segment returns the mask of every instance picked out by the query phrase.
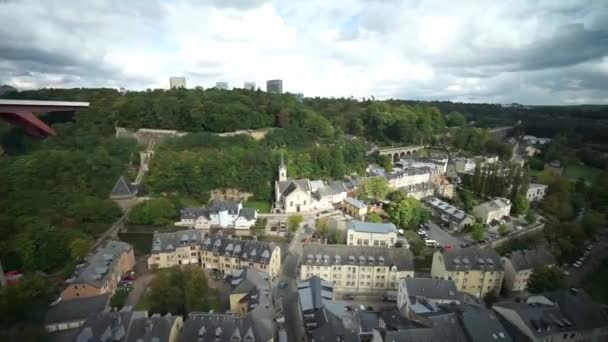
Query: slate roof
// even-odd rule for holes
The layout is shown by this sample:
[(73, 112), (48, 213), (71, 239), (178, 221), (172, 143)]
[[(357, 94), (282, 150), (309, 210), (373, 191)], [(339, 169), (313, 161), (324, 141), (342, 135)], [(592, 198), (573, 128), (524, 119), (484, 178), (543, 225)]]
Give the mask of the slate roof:
[[(556, 334), (575, 332), (577, 330), (572, 321), (563, 314), (558, 306), (546, 305), (535, 303), (530, 304), (526, 303), (506, 302), (494, 303), (493, 308), (501, 308), (514, 311), (535, 336), (539, 338)], [(499, 315), (500, 310), (496, 310)]]
[(155, 233), (152, 240), (152, 245), (151, 252), (153, 253), (173, 251), (178, 247), (185, 246), (194, 246), (199, 245), (203, 242), (204, 232), (198, 229), (189, 229), (166, 233)]
[(449, 221), (455, 222), (459, 224), (469, 217), (472, 220), (474, 220), (473, 216), (467, 214), (462, 210), (445, 202), (434, 197), (430, 197), (423, 200), (428, 206), (437, 211), (442, 215), (445, 215)]
[(304, 281), (303, 281), (298, 284), (298, 294), (300, 305), (300, 310), (306, 313), (323, 308), (325, 306), (325, 302), (333, 300), (333, 284), (330, 283), (317, 276), (314, 276)]
[(450, 251), (439, 252), (441, 251), (434, 252), (439, 253), (443, 256), (445, 266), (447, 271), (483, 270), (488, 271), (503, 271), (503, 268), (500, 257), (493, 249), (483, 249), (472, 247), (469, 248), (457, 249)]
[(133, 318), (146, 316), (146, 312), (134, 312), (124, 309), (119, 312), (106, 312), (91, 316), (80, 326), (76, 335), (75, 342), (113, 341), (125, 341), (131, 320)]
[(269, 273), (260, 271), (255, 268), (251, 267), (240, 269), (237, 275), (232, 277), (231, 284), (233, 287), (231, 294), (249, 293), (255, 289), (256, 294), (258, 290), (270, 290)]
[(263, 326), (255, 324), (252, 315), (236, 316), (229, 314), (221, 314), (191, 313), (188, 319), (185, 323), (179, 338), (181, 342), (203, 341), (226, 342), (233, 342), (238, 340), (244, 342), (255, 342), (268, 341), (274, 334), (274, 330), (268, 330)]
[(126, 181), (126, 179), (121, 175), (115, 184), (110, 194), (110, 198), (127, 198), (136, 196), (139, 190), (137, 186), (130, 183)]
[(427, 317), (430, 321), (430, 326), (426, 326), (411, 322), (410, 325), (397, 330), (392, 330), (378, 329), (384, 342), (400, 342), (405, 341), (428, 342), (468, 342), (468, 341), (462, 330), (456, 313), (442, 313), (432, 315)]
[(355, 198), (349, 197), (348, 197), (343, 201), (359, 209), (366, 208), (367, 206), (366, 204), (360, 201)]
[(398, 271), (413, 271), (413, 257), (410, 250), (402, 248), (388, 248), (382, 247), (360, 246), (334, 245), (307, 244), (303, 246), (303, 256), (302, 265), (342, 265), (389, 266), (396, 266)]
[(333, 341), (341, 341), (344, 336), (345, 336), (346, 330), (342, 321), (340, 317), (337, 316), (328, 310), (322, 308), (322, 315), (318, 316), (323, 319), (316, 321), (320, 325), (310, 333), (312, 337), (315, 342)]
[(352, 220), (348, 222), (347, 227), (348, 230), (352, 230), (358, 232), (380, 234), (397, 233), (397, 229), (395, 225), (391, 223), (379, 223), (365, 222), (356, 220)]
[(243, 217), (248, 220), (252, 220), (256, 218), (256, 209), (254, 208), (242, 208), (240, 211), (239, 216)]
[(77, 265), (74, 276), (67, 281), (71, 284), (86, 283), (98, 287), (102, 286), (111, 272), (112, 269), (117, 266), (117, 262), (122, 254), (131, 251), (133, 247), (125, 242), (110, 240), (103, 246), (97, 249), (94, 254), (89, 257), (84, 264)]
[(150, 317), (144, 317), (132, 318), (129, 327), (126, 342), (156, 342), (169, 341), (170, 332), (177, 319), (181, 319), (181, 316), (174, 316), (170, 314), (163, 316), (159, 314), (155, 314)]
[(268, 264), (273, 251), (279, 247), (277, 244), (270, 242), (247, 240), (241, 240), (231, 239), (218, 235), (212, 235), (205, 237), (201, 246), (202, 250), (218, 252), (220, 256), (223, 255), (237, 257), (237, 255), (240, 259), (263, 264)]
[(404, 281), (409, 296), (425, 297), (432, 300), (442, 300), (459, 301), (460, 297), (454, 282), (449, 280), (426, 278), (405, 278), (400, 281)]
[(538, 249), (528, 250), (515, 251), (511, 253), (510, 257), (508, 257), (512, 264), (515, 271), (528, 270), (536, 268), (542, 266), (555, 265), (556, 262), (554, 257), (547, 248), (536, 248)]
[(68, 300), (62, 300), (55, 304), (50, 306), (45, 319), (45, 324), (68, 322), (86, 319), (87, 317), (105, 311), (110, 295), (108, 294), (104, 294), (102, 295), (83, 298), (79, 298)]
[(316, 195), (320, 197), (325, 196), (331, 196), (340, 194), (342, 191), (331, 186), (321, 186), (323, 187), (319, 187), (316, 192)]
[(596, 303), (584, 292), (579, 290), (578, 292), (574, 293), (563, 290), (560, 291), (545, 293), (544, 296), (558, 305), (562, 313), (580, 330), (585, 330), (596, 329), (601, 327), (608, 328), (608, 314), (602, 307), (602, 306)]
[(421, 167), (409, 168), (399, 171), (387, 174), (387, 178), (390, 179), (394, 179), (406, 177), (410, 176), (426, 174), (430, 174), (431, 173), (431, 169), (432, 168), (424, 166), (426, 167)]
[(239, 212), (240, 203), (238, 202), (226, 201), (219, 201), (215, 200), (217, 201), (212, 201), (208, 204), (207, 208), (213, 213), (217, 213), (221, 211), (228, 211), (229, 214), (234, 215), (238, 214)]
[(482, 306), (472, 305), (458, 305), (457, 308), (459, 318), (464, 330), (470, 341), (490, 341), (511, 342), (512, 339), (505, 328), (501, 323), (494, 312)]

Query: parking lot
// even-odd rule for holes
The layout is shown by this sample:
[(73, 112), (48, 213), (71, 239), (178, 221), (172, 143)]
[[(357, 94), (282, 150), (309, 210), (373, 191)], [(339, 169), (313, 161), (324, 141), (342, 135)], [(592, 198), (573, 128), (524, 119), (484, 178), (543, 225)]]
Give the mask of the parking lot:
[(458, 248), (463, 244), (471, 242), (461, 237), (455, 236), (444, 230), (436, 224), (430, 221), (426, 223), (426, 224), (429, 229), (427, 230), (428, 234), (428, 239), (436, 240), (440, 246), (445, 246), (450, 245), (456, 248)]

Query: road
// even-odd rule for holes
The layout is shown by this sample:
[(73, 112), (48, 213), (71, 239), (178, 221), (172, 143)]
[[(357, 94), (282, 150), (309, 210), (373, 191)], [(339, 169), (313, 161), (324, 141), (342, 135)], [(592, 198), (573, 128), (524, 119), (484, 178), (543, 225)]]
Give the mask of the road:
[(276, 291), (275, 296), (282, 297), (283, 307), (283, 312), (285, 319), (285, 327), (288, 337), (288, 341), (305, 341), (305, 333), (299, 311), (297, 285), (299, 277), (298, 266), (299, 266), (302, 253), (302, 244), (301, 240), (305, 237), (309, 237), (312, 233), (313, 229), (306, 229), (304, 226), (314, 227), (314, 217), (307, 217), (302, 226), (296, 231), (288, 248), (288, 253), (283, 263), (278, 283), (288, 281), (288, 286), (283, 289), (276, 287)]
[(589, 255), (579, 269), (571, 267), (567, 270), (570, 274), (568, 278), (568, 283), (572, 286), (583, 286), (582, 282), (593, 272), (594, 272), (603, 260), (608, 257), (608, 237), (604, 235), (605, 236), (600, 237), (599, 241), (593, 243), (593, 246)]
[(435, 240), (442, 246), (451, 245), (456, 248), (459, 248), (460, 245), (467, 242), (464, 239), (454, 236), (442, 229), (435, 223), (428, 221), (430, 222), (426, 223), (429, 228), (428, 233), (429, 231), (429, 238)]

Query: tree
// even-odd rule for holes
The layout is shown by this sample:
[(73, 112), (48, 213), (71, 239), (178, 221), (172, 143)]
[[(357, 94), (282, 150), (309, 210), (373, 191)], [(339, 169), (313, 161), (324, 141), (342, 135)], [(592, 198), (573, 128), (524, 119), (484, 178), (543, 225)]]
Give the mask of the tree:
[(382, 219), (380, 215), (376, 212), (370, 212), (367, 216), (366, 218), (368, 222), (377, 223), (382, 223)]
[(553, 291), (565, 288), (564, 277), (563, 272), (559, 268), (555, 267), (542, 266), (535, 269), (528, 279), (527, 288), (528, 292), (533, 293), (540, 293), (548, 291)]
[(72, 240), (70, 244), (70, 254), (73, 259), (77, 260), (82, 258), (87, 255), (91, 248), (91, 243), (89, 240), (81, 238), (77, 238), (73, 240)]
[(165, 225), (174, 222), (177, 217), (177, 211), (172, 202), (166, 198), (157, 198), (155, 199), (151, 199), (137, 205), (130, 211), (128, 218), (129, 223), (143, 225)]
[(303, 216), (299, 214), (293, 214), (288, 217), (288, 223), (287, 221), (288, 228), (290, 232), (294, 232), (296, 231), (303, 220)]
[(391, 202), (398, 202), (406, 198), (407, 198), (407, 196), (405, 192), (401, 190), (397, 190), (390, 192), (387, 197)]
[(472, 225), (471, 234), (472, 238), (476, 241), (480, 241), (484, 239), (485, 235), (485, 230), (482, 224), (477, 222)]
[(427, 221), (430, 219), (430, 212), (422, 205), (420, 201), (414, 198), (406, 198), (398, 202), (392, 203), (387, 210), (391, 222), (402, 228), (414, 229), (418, 225)]
[(525, 218), (526, 222), (530, 224), (536, 222), (537, 215), (535, 210), (531, 208), (529, 208), (526, 213)]
[(519, 194), (515, 195), (515, 199), (512, 204), (511, 212), (518, 215), (523, 214), (527, 212), (530, 204), (525, 195)]
[(359, 196), (365, 199), (370, 199), (381, 200), (385, 198), (390, 191), (387, 180), (381, 177), (376, 177), (368, 179), (362, 183), (357, 191)]
[(204, 270), (196, 267), (186, 267), (184, 268), (175, 267), (158, 271), (150, 284), (149, 297), (151, 312), (164, 314), (169, 313), (180, 315), (186, 315), (190, 312), (197, 311), (207, 311), (211, 309), (217, 309), (218, 305), (216, 291), (208, 286), (206, 275)]
[(43, 276), (37, 275), (25, 278), (17, 285), (4, 288), (0, 288), (0, 331), (4, 328), (12, 327), (19, 323), (34, 322), (42, 322), (48, 309), (48, 305), (51, 300), (55, 290), (53, 284)]
[(502, 224), (500, 225), (498, 230), (501, 235), (506, 235), (508, 232), (508, 228), (506, 224)]
[(16, 237), (16, 247), (23, 263), (24, 268), (29, 271), (41, 270), (42, 271), (52, 271), (64, 265), (66, 261), (71, 261), (66, 236), (57, 229), (44, 224), (34, 224), (24, 228)]
[(452, 112), (446, 115), (446, 124), (451, 127), (457, 126), (458, 127), (465, 127), (467, 123), (466, 118), (462, 113), (458, 112)]
[(386, 155), (379, 155), (378, 158), (378, 162), (381, 167), (387, 172), (391, 172), (393, 169), (393, 161), (391, 157)]
[(592, 236), (601, 228), (605, 226), (606, 222), (606, 218), (604, 214), (600, 212), (593, 210), (586, 210), (582, 222), (582, 226), (586, 233), (588, 237)]

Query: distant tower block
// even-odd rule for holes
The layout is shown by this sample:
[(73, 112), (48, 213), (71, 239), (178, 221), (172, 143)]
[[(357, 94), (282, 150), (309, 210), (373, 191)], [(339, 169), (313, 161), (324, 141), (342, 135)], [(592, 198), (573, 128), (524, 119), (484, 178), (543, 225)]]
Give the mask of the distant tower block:
[(229, 85), (228, 82), (216, 82), (215, 88), (218, 89), (220, 89), (227, 90)]
[(273, 93), (282, 94), (283, 90), (283, 85), (282, 80), (275, 79), (277, 80), (268, 80), (267, 83), (266, 88), (268, 93)]
[(255, 90), (256, 84), (255, 82), (244, 82), (244, 89), (251, 90)]
[(186, 78), (184, 77), (170, 77), (170, 89), (186, 88)]

